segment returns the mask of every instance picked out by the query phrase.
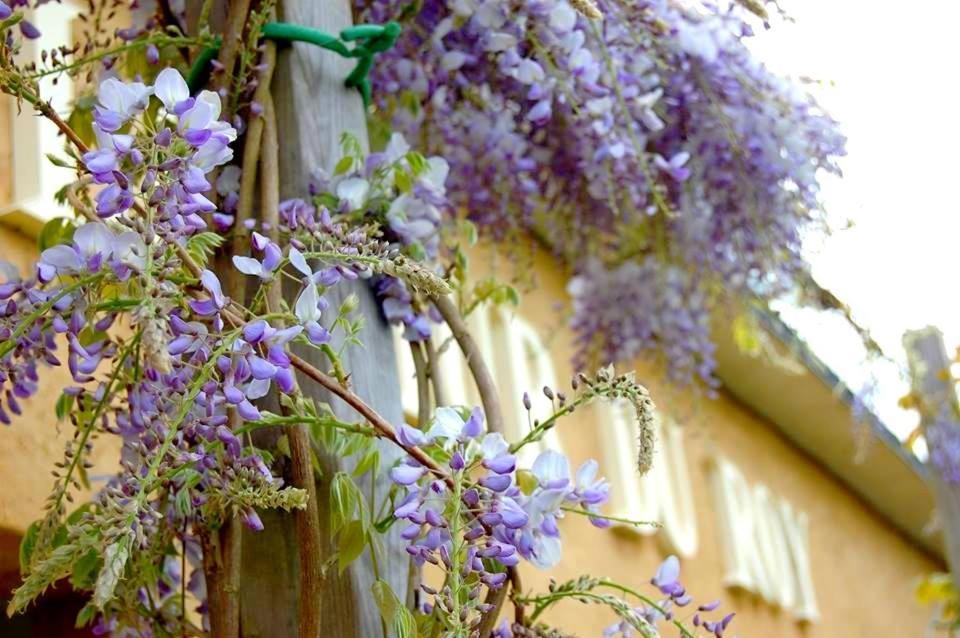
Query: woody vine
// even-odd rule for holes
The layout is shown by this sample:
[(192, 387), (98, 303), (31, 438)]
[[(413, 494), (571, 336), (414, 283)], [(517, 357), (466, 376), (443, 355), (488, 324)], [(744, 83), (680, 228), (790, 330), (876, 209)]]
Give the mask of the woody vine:
[[(464, 314), (499, 296), (468, 284), (462, 242), (476, 230), (544, 233), (542, 208), (561, 197), (553, 178), (539, 183), (523, 151), (498, 138), (487, 149), (507, 153), (523, 185), (494, 205), (494, 193), (465, 184), (467, 145), (431, 158), (417, 152), (391, 124), (417, 139), (432, 125), (453, 141), (466, 121), (485, 122), (493, 111), (526, 123), (505, 135), (526, 149), (547, 139), (553, 111), (595, 115), (590, 141), (607, 149), (581, 168), (603, 168), (587, 190), (633, 227), (638, 243), (598, 252), (611, 227), (583, 237), (592, 261), (574, 264), (575, 323), (585, 340), (580, 359), (609, 361), (661, 343), (677, 379), (712, 378), (701, 307), (684, 309), (675, 295), (656, 300), (698, 335), (687, 348), (665, 323), (645, 334), (618, 321), (592, 320), (593, 275), (639, 285), (646, 270), (675, 293), (689, 286), (665, 251), (670, 235), (692, 237), (680, 222), (689, 155), (666, 135), (650, 153), (642, 141), (669, 116), (654, 109), (658, 97), (620, 86), (600, 105), (604, 85), (631, 75), (618, 66), (629, 33), (616, 31), (617, 20), (638, 14), (647, 29), (658, 3), (607, 6), (576, 2), (529, 8), (522, 40), (501, 18), (509, 3), (487, 2), (472, 14), (456, 3), (395, 15), (378, 5), (357, 8), (365, 17), (406, 22), (396, 52), (426, 45), (445, 71), (418, 94), (422, 71), (390, 53), (381, 56), (372, 81), (381, 149), (368, 155), (347, 135), (334, 173), (318, 171), (299, 199), (279, 199), (276, 114), (270, 90), (277, 54), (264, 26), (274, 24), (272, 3), (240, 3), (220, 39), (205, 31), (193, 37), (166, 2), (148, 23), (43, 56), (43, 66), (17, 64), (20, 39), (43, 37), (22, 15), (0, 2), (0, 89), (57, 126), (68, 142), (60, 162), (78, 175), (61, 193), (77, 217), (48, 223), (39, 262), (26, 274), (4, 263), (0, 285), (0, 420), (8, 424), (35, 393), (43, 365), (67, 365), (73, 380), (56, 401), (57, 417), (74, 427), (43, 518), (30, 527), (21, 552), (24, 577), (7, 610), (17, 614), (62, 577), (91, 595), (77, 622), (120, 635), (239, 635), (237, 525), (262, 530), (258, 509), (281, 509), (297, 519), (301, 636), (317, 636), (324, 569), (317, 551), (321, 534), (334, 534), (341, 571), (369, 547), (376, 563), (380, 535), (399, 525), (411, 561), (440, 570), (440, 586), (417, 585), (426, 597), (414, 608), (406, 607), (380, 578), (371, 593), (381, 608), (384, 636), (563, 636), (545, 624), (544, 612), (568, 599), (606, 605), (615, 619), (606, 634), (657, 636), (660, 625), (672, 625), (681, 636), (722, 635), (731, 622), (714, 601), (696, 604), (680, 583), (678, 559), (670, 557), (655, 573), (649, 593), (589, 575), (536, 593), (523, 589), (517, 566), (524, 561), (546, 568), (561, 560), (560, 518), (585, 515), (600, 529), (612, 522), (601, 510), (610, 490), (593, 460), (573, 471), (564, 455), (545, 449), (529, 467), (518, 467), (517, 453), (590, 401), (626, 399), (635, 409), (641, 474), (651, 463), (653, 402), (633, 377), (606, 367), (573, 378), (570, 390), (542, 389), (554, 412), (519, 441), (506, 441), (492, 376), (465, 326)], [(342, 355), (359, 341), (355, 298), (332, 304), (333, 290), (357, 279), (374, 286), (386, 317), (404, 328), (418, 372), (421, 402), (416, 426), (389, 422), (354, 392)], [(426, 340), (437, 322), (446, 322), (470, 365), (482, 406), (434, 405), (428, 391), (436, 355)], [(45, 76), (99, 74), (95, 104), (65, 121), (45, 100), (37, 82)], [(75, 503), (95, 440), (109, 435), (123, 442), (118, 471), (89, 503)], [(357, 472), (326, 477), (332, 506), (330, 530), (319, 528), (314, 460), (317, 449), (357, 459)], [(352, 407), (357, 418), (347, 421), (300, 391), (314, 383)], [(393, 486), (376, 501), (359, 490), (355, 477), (388, 469)], [(763, 245), (752, 264), (732, 264), (730, 272), (748, 281), (780, 247)], [(208, 61), (210, 89), (192, 91), (180, 70), (195, 66)], [(785, 189), (811, 208), (817, 183), (807, 176)], [(282, 446), (259, 447), (251, 434), (268, 428), (283, 431)], [(383, 469), (377, 439), (402, 449), (401, 461)], [(370, 24), (340, 38), (369, 43), (386, 32)], [(467, 67), (496, 60), (501, 79), (485, 81)], [(429, 32), (456, 45), (427, 46), (422, 26), (447, 13)], [(499, 93), (523, 88), (528, 97), (501, 110)], [(147, 63), (134, 79), (116, 72), (128, 58)], [(586, 71), (585, 42), (602, 43), (597, 65)], [(793, 167), (807, 172), (826, 161), (798, 153)], [(566, 85), (559, 50), (580, 58)], [(564, 208), (557, 227), (576, 227), (579, 213)], [(631, 340), (627, 347), (596, 342), (602, 332)], [(633, 116), (635, 97), (643, 103), (636, 120), (617, 130), (617, 120)], [(437, 96), (444, 85), (463, 94), (461, 103)], [(648, 177), (645, 187), (625, 183), (632, 170)], [(304, 351), (321, 353), (325, 370), (306, 361)], [(494, 229), (491, 220), (516, 212), (513, 223)], [(485, 53), (470, 57), (462, 49), (481, 41)], [(685, 300), (702, 305), (713, 293), (688, 295)], [(626, 131), (629, 145), (611, 138), (613, 130)], [(550, 242), (570, 262), (570, 246)], [(453, 103), (477, 111), (468, 120)], [(553, 40), (534, 27), (549, 23)], [(692, 188), (710, 194), (709, 180)]]

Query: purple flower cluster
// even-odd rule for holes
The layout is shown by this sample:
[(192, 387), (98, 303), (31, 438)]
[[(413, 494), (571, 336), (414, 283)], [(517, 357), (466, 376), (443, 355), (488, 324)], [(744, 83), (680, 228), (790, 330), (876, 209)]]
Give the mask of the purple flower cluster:
[[(715, 366), (714, 345), (710, 335), (710, 313), (706, 296), (688, 272), (676, 266), (649, 257), (639, 262), (629, 261), (609, 270), (595, 260), (586, 261), (581, 270), (567, 285), (574, 311), (573, 326), (580, 338), (575, 359), (578, 365), (584, 365), (591, 360), (630, 360), (646, 352), (660, 352), (668, 364), (667, 373), (672, 381), (682, 384), (697, 376), (710, 388), (717, 383), (712, 373)], [(584, 336), (603, 334), (603, 340), (589, 339)], [(638, 308), (637, 313), (624, 313), (623, 308)]]
[[(453, 545), (461, 540), (452, 536), (452, 529), (460, 530), (466, 547), (462, 562), (464, 575), (475, 571), (485, 585), (496, 588), (507, 579), (503, 568), (515, 566), (523, 558), (542, 568), (552, 567), (560, 559), (561, 547), (558, 522), (567, 507), (593, 513), (607, 500), (609, 487), (605, 480), (596, 478), (597, 464), (590, 460), (571, 478), (568, 459), (556, 452), (546, 451), (538, 457), (529, 471), (517, 471), (516, 460), (500, 433), (484, 433), (482, 412), (477, 408), (465, 419), (460, 409), (440, 407), (429, 430), (424, 432), (406, 425), (400, 425), (399, 438), (403, 444), (435, 451), (455, 481), (464, 476), (477, 476), (476, 482), (461, 493), (458, 502), (448, 485), (410, 457), (392, 469), (391, 477), (404, 494), (393, 515), (408, 522), (401, 535), (411, 542), (406, 551), (419, 563), (430, 562), (451, 569)], [(591, 518), (598, 526), (605, 527), (605, 519)]]
[[(96, 213), (103, 218), (110, 218), (131, 208), (138, 192), (157, 213), (155, 231), (162, 234), (189, 235), (208, 227), (201, 214), (213, 214), (218, 227), (228, 226), (232, 219), (220, 211), (204, 194), (213, 189), (205, 174), (230, 161), (233, 155), (230, 145), (236, 138), (236, 129), (219, 119), (221, 108), (220, 95), (204, 90), (195, 98), (190, 96), (186, 83), (177, 70), (169, 68), (160, 72), (153, 87), (138, 82), (126, 83), (111, 77), (100, 83), (93, 124), (99, 147), (84, 154), (83, 159), (95, 182), (106, 186), (96, 195)], [(148, 105), (153, 94), (163, 103), (163, 125), (152, 135), (138, 128), (138, 117)]]
[(39, 362), (57, 366), (62, 364), (57, 355), (56, 331), (47, 316), (40, 314), (45, 306), (50, 305), (51, 312), (60, 319), (56, 322), (61, 328), (70, 326), (63, 317), (70, 318), (75, 298), (67, 293), (61, 295), (55, 290), (46, 290), (39, 287), (37, 278), (22, 279), (18, 270), (12, 263), (0, 261), (0, 274), (4, 278), (0, 285), (0, 422), (7, 425), (11, 423), (10, 413), (17, 415), (21, 414), (20, 400), (27, 399), (37, 392)]
[[(103, 359), (112, 356), (116, 346), (103, 336), (117, 316), (112, 312), (96, 312), (89, 307), (87, 295), (94, 286), (82, 284), (96, 279), (123, 282), (144, 267), (146, 247), (139, 235), (131, 232), (115, 233), (102, 224), (83, 225), (75, 231), (71, 244), (61, 244), (45, 250), (36, 265), (34, 277), (23, 279), (14, 265), (0, 261), (0, 341), (4, 342), (0, 350), (0, 422), (10, 424), (9, 412), (20, 414), (19, 400), (26, 399), (36, 392), (38, 379), (37, 363), (41, 362), (58, 367), (62, 362), (56, 353), (58, 335), (64, 335), (68, 346), (67, 363), (74, 382), (88, 383)], [(78, 279), (78, 283), (69, 285), (50, 283), (60, 277)]]
[[(655, 575), (650, 582), (666, 597), (654, 605), (643, 605), (633, 610), (642, 619), (650, 626), (654, 628), (662, 621), (669, 622), (673, 621), (679, 609), (690, 606), (694, 601), (679, 580), (680, 569), (678, 557), (671, 555), (659, 566)], [(722, 638), (735, 614), (731, 613), (716, 621), (705, 620), (702, 615), (719, 609), (720, 601), (716, 600), (698, 606), (693, 614), (691, 622), (694, 627), (700, 627), (717, 638)], [(606, 638), (617, 636), (624, 638), (633, 638), (638, 633), (627, 619), (623, 619), (606, 628), (602, 634)]]
[[(434, 259), (439, 251), (441, 226), (446, 212), (450, 217), (446, 189), (449, 166), (445, 159), (438, 157), (423, 158), (412, 152), (403, 135), (393, 134), (383, 151), (368, 154), (365, 158), (354, 157), (353, 169), (331, 177), (321, 171), (314, 172), (310, 190), (315, 198), (333, 203), (338, 212), (362, 211), (379, 222), (391, 247), (417, 259)], [(431, 323), (441, 321), (431, 304), (418, 298), (401, 279), (390, 276), (378, 276), (374, 284), (387, 321), (404, 328), (404, 339), (420, 342), (431, 335)], [(288, 227), (307, 226), (311, 231), (315, 226), (313, 208), (300, 200), (292, 200), (281, 207), (281, 214)]]
[[(620, 331), (610, 333), (585, 313), (591, 308), (575, 309), (574, 325), (580, 344), (598, 343), (609, 360), (628, 360), (638, 353), (663, 355), (675, 379), (712, 378), (712, 341), (689, 323), (712, 315), (718, 283), (728, 292), (774, 295), (790, 283), (801, 265), (800, 240), (804, 228), (819, 219), (818, 170), (836, 171), (835, 158), (845, 151), (835, 125), (803, 91), (769, 72), (751, 56), (743, 41), (751, 35), (752, 23), (735, 3), (683, 5), (662, 0), (629, 3), (597, 2), (603, 21), (592, 21), (577, 12), (568, 0), (542, 0), (520, 3), (503, 0), (425, 0), (394, 49), (386, 53), (373, 73), (374, 91), (393, 127), (412, 139), (427, 139), (427, 150), (449, 160), (451, 201), (488, 233), (499, 238), (521, 228), (542, 235), (588, 285), (603, 287), (606, 273), (629, 261), (664, 274), (631, 287), (638, 293)], [(395, 0), (355, 0), (362, 19), (381, 22), (410, 13), (405, 3)], [(663, 277), (681, 279), (695, 305), (663, 303), (654, 289)], [(689, 329), (690, 346), (678, 348), (676, 338)]]

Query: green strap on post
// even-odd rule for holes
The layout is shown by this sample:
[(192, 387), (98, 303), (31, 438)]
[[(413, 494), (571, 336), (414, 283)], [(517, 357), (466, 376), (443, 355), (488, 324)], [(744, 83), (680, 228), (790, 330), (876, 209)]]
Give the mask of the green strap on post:
[[(371, 99), (371, 90), (369, 76), (376, 55), (390, 49), (395, 43), (401, 31), (400, 25), (394, 21), (383, 25), (356, 25), (342, 30), (338, 38), (323, 31), (295, 24), (276, 22), (271, 22), (264, 25), (261, 31), (262, 37), (281, 43), (306, 42), (334, 52), (345, 58), (357, 60), (357, 64), (345, 80), (345, 86), (359, 90), (365, 106), (369, 106)], [(209, 66), (218, 53), (221, 41), (218, 37), (213, 46), (202, 49), (188, 76), (188, 84), (192, 92), (197, 91), (204, 82), (209, 71)], [(353, 43), (352, 49), (346, 43)]]

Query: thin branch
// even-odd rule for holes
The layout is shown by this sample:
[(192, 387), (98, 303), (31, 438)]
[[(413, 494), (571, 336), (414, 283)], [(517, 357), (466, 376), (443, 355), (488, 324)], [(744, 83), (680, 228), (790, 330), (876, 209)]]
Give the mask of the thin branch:
[(406, 446), (398, 438), (396, 431), (391, 424), (353, 392), (347, 388), (343, 387), (337, 380), (321, 371), (294, 353), (290, 353), (291, 364), (299, 371), (341, 399), (357, 412), (369, 423), (373, 426), (379, 436), (388, 440), (400, 447), (415, 460), (437, 477), (443, 479), (448, 485), (452, 485), (452, 480), (442, 467), (421, 449), (415, 446)]
[[(234, 68), (238, 51), (243, 44), (242, 35), (250, 13), (251, 0), (230, 0), (228, 14), (228, 22), (223, 37), (218, 60), (223, 69), (219, 79), (214, 82), (217, 89), (230, 89), (230, 83), (234, 75)], [(229, 120), (233, 110), (229, 101), (225, 106), (225, 119)]]
[(525, 622), (524, 603), (518, 600), (519, 596), (522, 596), (522, 585), (519, 573), (516, 567), (512, 567), (507, 570), (510, 577), (512, 594), (511, 597), (515, 610), (515, 617), (514, 622), (519, 625), (523, 626)]
[[(233, 254), (243, 254), (246, 249), (247, 228), (245, 224), (252, 216), (256, 180), (251, 177), (256, 173), (260, 156), (265, 112), (260, 117), (252, 119), (247, 127), (242, 162), (242, 176), (251, 175), (250, 181), (242, 178), (234, 227)], [(270, 85), (276, 62), (276, 48), (274, 43), (267, 41), (264, 45), (262, 62), (265, 66), (252, 100), (262, 105), (270, 96)]]
[(434, 402), (437, 407), (449, 405), (449, 400), (446, 394), (445, 389), (439, 374), (439, 356), (432, 339), (428, 339), (423, 342), (426, 351), (427, 359), (427, 372), (434, 394)]
[(88, 152), (89, 148), (72, 128), (65, 122), (60, 117), (49, 103), (40, 101), (35, 105), (37, 110), (44, 116), (56, 125), (61, 132), (73, 143), (81, 154)]
[[(291, 481), (294, 486), (307, 492), (306, 508), (294, 511), (299, 566), (299, 637), (304, 638), (316, 638), (320, 636), (322, 581), (322, 541), (310, 438), (304, 423), (286, 428), (291, 457)], [(276, 242), (279, 238), (279, 153), (276, 114), (271, 93), (267, 91), (263, 96), (263, 132), (260, 165), (261, 216), (271, 240)], [(278, 312), (282, 306), (282, 279), (276, 278), (267, 288), (267, 303), (269, 312)], [(281, 409), (286, 415), (289, 411), (281, 404)]]
[(450, 329), (455, 339), (458, 343), (467, 361), (470, 371), (476, 382), (487, 421), (489, 431), (503, 433), (504, 429), (503, 420), (499, 397), (493, 377), (485, 363), (479, 348), (468, 329), (454, 302), (448, 296), (438, 296), (431, 299)]
[(489, 638), (495, 626), (507, 596), (508, 587), (505, 582), (499, 589), (493, 590), (489, 590), (484, 603), (492, 606), (482, 617), (477, 630), (480, 638)]
[(417, 426), (422, 429), (426, 428), (430, 417), (430, 389), (427, 376), (427, 365), (424, 359), (423, 351), (420, 342), (410, 341), (410, 348), (416, 375), (418, 398), (418, 407)]

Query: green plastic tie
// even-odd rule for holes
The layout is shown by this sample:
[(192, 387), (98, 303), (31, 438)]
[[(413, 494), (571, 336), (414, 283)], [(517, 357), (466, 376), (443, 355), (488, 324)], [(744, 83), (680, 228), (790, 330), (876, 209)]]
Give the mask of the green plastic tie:
[[(361, 94), (365, 107), (371, 103), (371, 90), (369, 75), (376, 55), (393, 47), (402, 30), (398, 22), (389, 22), (383, 25), (355, 25), (341, 31), (339, 38), (323, 31), (295, 24), (276, 22), (271, 22), (264, 25), (261, 31), (262, 37), (281, 43), (306, 42), (334, 52), (344, 58), (357, 60), (357, 64), (345, 80), (345, 86), (352, 88), (356, 88)], [(218, 54), (222, 40), (218, 37), (212, 46), (204, 48), (199, 55), (188, 76), (188, 82), (191, 92), (195, 92), (203, 85), (208, 74), (210, 64)], [(345, 43), (353, 43), (352, 49)]]

